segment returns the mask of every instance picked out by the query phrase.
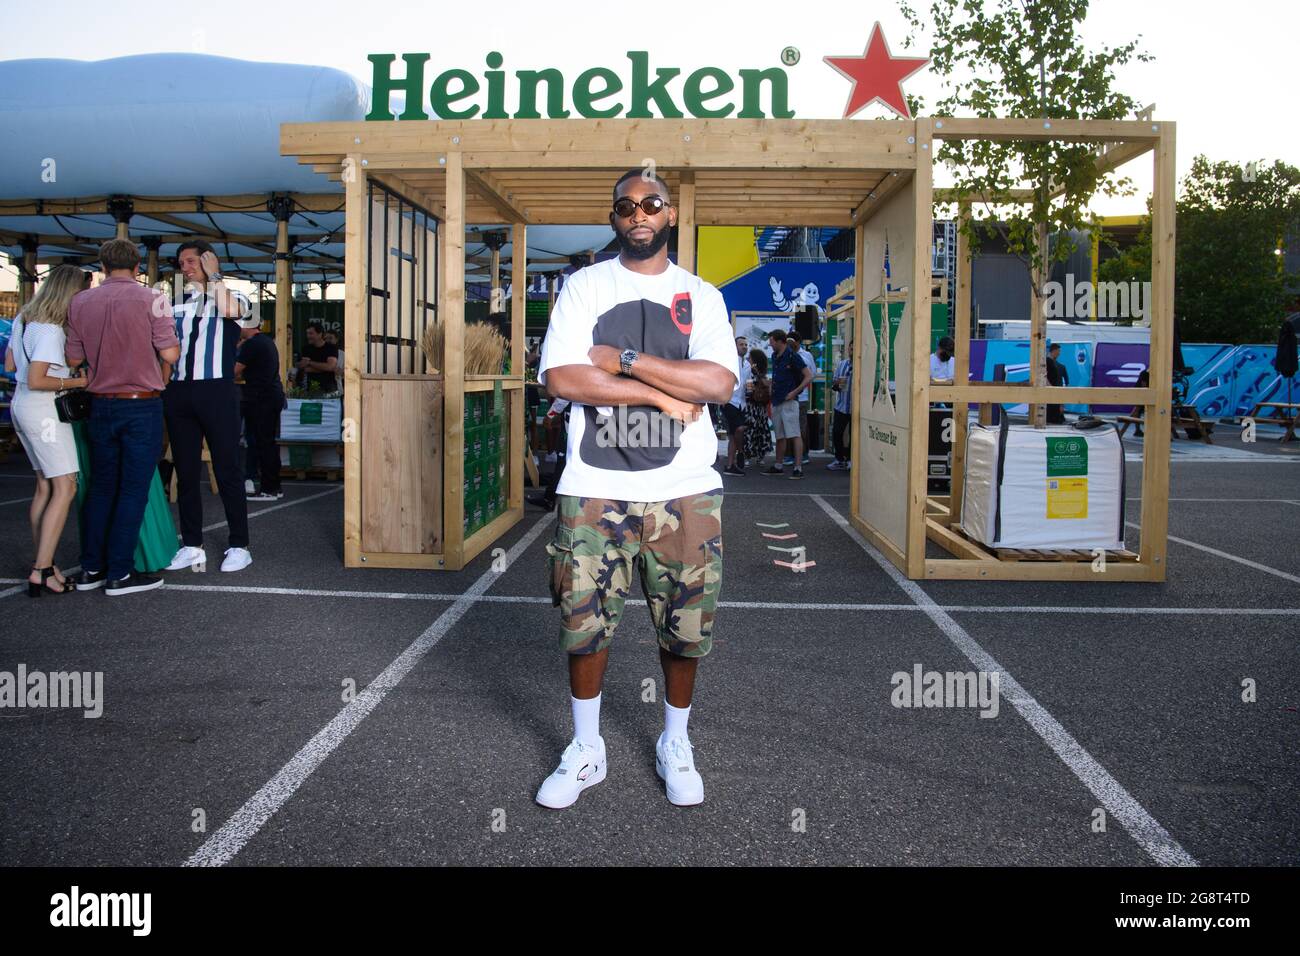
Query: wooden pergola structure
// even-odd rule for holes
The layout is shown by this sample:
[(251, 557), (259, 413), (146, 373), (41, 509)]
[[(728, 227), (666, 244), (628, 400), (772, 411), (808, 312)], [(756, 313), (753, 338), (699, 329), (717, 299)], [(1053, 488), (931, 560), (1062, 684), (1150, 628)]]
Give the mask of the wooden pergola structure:
[[(913, 121), (791, 120), (519, 120), (285, 124), (280, 151), (344, 183), (346, 195), (345, 420), (353, 429), (345, 450), (344, 560), (347, 565), (460, 569), (522, 517), (524, 282), (512, 282), (511, 374), (471, 376), (464, 371), (465, 224), (503, 223), (511, 229), (513, 277), (524, 276), (529, 224), (606, 224), (614, 181), (624, 172), (650, 164), (669, 183), (678, 212), (678, 263), (694, 272), (696, 226), (768, 224), (853, 227), (857, 238), (855, 288), (845, 318), (853, 322), (856, 368), (864, 370), (878, 358), (858, 304), (888, 297), (907, 302), (898, 340), (898, 402), (876, 403), (871, 375), (858, 374), (853, 410), (852, 523), (911, 577), (1078, 578), (1080, 566), (1061, 562), (1004, 562), (987, 553), (977, 557), (949, 527), (954, 503), (927, 499), (926, 474), (929, 402), (954, 401), (963, 430), (966, 405), (1049, 400), (1046, 390), (979, 384), (932, 387), (928, 380), (933, 143), (940, 138), (1056, 139), (1126, 144), (1098, 158), (1105, 169), (1153, 147), (1156, 151), (1155, 247), (1151, 387), (1147, 389), (1053, 389), (1050, 400), (1060, 402), (1130, 402), (1145, 405), (1150, 420), (1168, 412), (1172, 320), (1173, 126), (1139, 122), (1038, 121), (921, 118)], [(465, 395), (499, 390), (508, 397), (509, 445), (508, 505), (501, 515), (468, 536), (464, 532)], [(1168, 433), (1153, 427), (1148, 438), (1142, 514), (1142, 555), (1129, 565), (1112, 564), (1109, 580), (1160, 580), (1164, 573)], [(445, 325), (445, 368), (430, 371), (402, 358), (434, 317)], [(969, 336), (969, 265), (955, 319), (962, 344)], [(927, 533), (956, 556), (932, 560), (925, 555)], [(875, 432), (893, 433), (890, 455), (874, 458)], [(959, 344), (960, 381), (965, 381), (965, 350)], [(891, 278), (881, 278), (887, 246)]]

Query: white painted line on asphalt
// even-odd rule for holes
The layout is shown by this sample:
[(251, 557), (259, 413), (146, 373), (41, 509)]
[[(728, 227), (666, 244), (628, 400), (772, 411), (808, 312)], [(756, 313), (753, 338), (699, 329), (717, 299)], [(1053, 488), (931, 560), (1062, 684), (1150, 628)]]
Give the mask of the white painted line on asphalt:
[[(1217, 503), (1221, 502), (1242, 503), (1281, 503), (1296, 504), (1299, 503), (1290, 499), (1274, 498), (1210, 498), (1188, 497), (1177, 497), (1165, 499), (1171, 502), (1196, 502)], [(1132, 496), (1125, 500), (1139, 502), (1143, 499), (1139, 496)]]
[[(253, 518), (340, 492), (343, 490), (342, 486), (337, 486), (326, 491), (290, 500), (262, 509), (248, 513), (248, 518)], [(227, 526), (228, 521), (223, 521), (204, 526), (201, 531), (207, 532)]]
[[(249, 519), (256, 517), (342, 491), (343, 487), (339, 486), (324, 492), (287, 501), (248, 514)], [(0, 600), (26, 590), (25, 586), (21, 585), (4, 590), (0, 590)], [(226, 520), (203, 527), (203, 531), (207, 532), (227, 525)], [(80, 566), (75, 568), (62, 570), (65, 576), (79, 572)]]
[[(1296, 575), (1205, 545), (1168, 534), (1168, 540), (1202, 551), (1295, 583), (1300, 583), (1300, 576)], [(1140, 531), (1140, 525), (1133, 522), (1125, 522), (1129, 526)]]
[[(731, 496), (774, 497), (788, 498), (794, 496), (812, 497), (817, 493), (809, 492), (800, 492), (793, 490), (786, 492), (751, 492), (733, 491), (725, 487), (723, 491), (724, 497)], [(820, 493), (822, 497), (850, 497), (849, 493)]]
[(1001, 693), (1085, 786), (1125, 828), (1139, 845), (1161, 866), (1198, 866), (1197, 862), (1059, 722), (995, 659), (989, 654), (915, 582), (906, 577), (878, 551), (837, 511), (818, 495), (814, 500), (891, 578), (916, 604), (922, 607), (947, 638), (981, 671), (1000, 673)]
[(0, 502), (0, 506), (10, 505), (20, 503), (30, 503), (32, 499), (32, 496), (28, 496)]
[[(1139, 606), (1125, 607), (939, 605), (941, 610), (952, 613), (1101, 615), (1126, 616), (1160, 615), (1165, 616), (1300, 616), (1300, 608), (1247, 608)], [(324, 598), (398, 600), (433, 602), (453, 602), (467, 596), (459, 593), (438, 593), (316, 589), (256, 586), (181, 584), (169, 579), (166, 587), (172, 590), (202, 593), (217, 593)], [(913, 604), (750, 601), (720, 601), (718, 607), (741, 610), (852, 612), (925, 612), (926, 608)], [(548, 596), (482, 594), (471, 599), (476, 603), (552, 605)], [(21, 582), (26, 579), (0, 579), (0, 584)]]
[[(359, 725), (474, 604), (474, 599), (487, 591), (502, 575), (490, 567), (400, 655), (353, 700), (348, 704), (186, 861), (185, 866), (223, 866), (235, 857), (320, 765)], [(542, 517), (514, 544), (506, 555), (507, 566), (514, 562), (543, 531), (553, 527), (553, 517), (548, 514)]]

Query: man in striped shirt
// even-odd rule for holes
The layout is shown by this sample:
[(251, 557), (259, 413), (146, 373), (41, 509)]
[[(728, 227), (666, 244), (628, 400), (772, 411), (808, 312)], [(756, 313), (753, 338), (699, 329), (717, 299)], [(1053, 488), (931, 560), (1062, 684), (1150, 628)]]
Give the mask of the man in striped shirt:
[(849, 450), (844, 440), (844, 434), (851, 422), (852, 384), (852, 357), (847, 357), (836, 367), (832, 387), (836, 394), (833, 407), (832, 437), (833, 441), (835, 460), (827, 466), (829, 470), (850, 470)]
[(207, 564), (203, 543), (203, 514), (201, 493), (202, 447), (206, 439), (229, 530), (229, 544), (220, 570), (239, 571), (251, 564), (246, 502), (238, 449), (241, 424), (234, 366), (243, 321), (253, 312), (247, 298), (224, 284), (218, 259), (210, 244), (197, 239), (180, 245), (176, 259), (185, 281), (185, 297), (173, 308), (180, 355), (163, 396), (166, 423), (178, 484), (178, 507), (183, 543), (166, 570), (179, 570)]

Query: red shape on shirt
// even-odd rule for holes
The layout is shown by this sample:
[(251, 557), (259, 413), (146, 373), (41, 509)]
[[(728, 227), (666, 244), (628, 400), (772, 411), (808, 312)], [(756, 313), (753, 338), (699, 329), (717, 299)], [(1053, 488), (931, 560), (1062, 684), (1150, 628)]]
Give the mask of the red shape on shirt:
[(674, 295), (670, 308), (670, 315), (677, 329), (688, 336), (692, 330), (692, 304), (689, 292), (679, 292)]

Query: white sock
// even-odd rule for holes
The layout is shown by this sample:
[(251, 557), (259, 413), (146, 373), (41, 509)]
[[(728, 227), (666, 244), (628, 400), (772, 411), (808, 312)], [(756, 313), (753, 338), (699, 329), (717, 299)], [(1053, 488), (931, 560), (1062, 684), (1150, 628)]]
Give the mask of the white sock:
[(601, 697), (599, 693), (596, 697), (584, 700), (571, 697), (575, 738), (587, 745), (594, 747), (599, 746), (599, 716)]
[(689, 741), (687, 729), (690, 707), (678, 708), (668, 703), (665, 697), (665, 721), (664, 740), (667, 741), (679, 736)]

